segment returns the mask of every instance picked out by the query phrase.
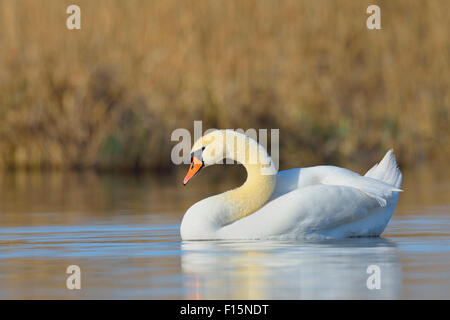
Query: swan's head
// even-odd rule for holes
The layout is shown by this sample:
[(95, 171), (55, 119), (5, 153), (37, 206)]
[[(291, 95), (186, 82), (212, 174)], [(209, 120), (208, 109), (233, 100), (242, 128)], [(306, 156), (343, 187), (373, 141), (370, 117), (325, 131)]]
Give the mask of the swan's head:
[(192, 148), (191, 155), (191, 164), (188, 172), (183, 182), (184, 185), (203, 168), (215, 164), (222, 163), (222, 160), (226, 158), (234, 160), (244, 165), (248, 171), (250, 167), (256, 168), (260, 174), (267, 175), (272, 175), (276, 174), (276, 169), (270, 157), (264, 147), (260, 145), (257, 141), (242, 133), (232, 130), (215, 130), (205, 135), (195, 142)]
[(226, 156), (226, 137), (227, 135), (226, 130), (216, 130), (205, 135), (196, 141), (193, 146), (191, 152), (191, 164), (188, 172), (182, 184), (186, 185), (190, 179), (196, 175), (202, 168), (218, 163), (223, 160)]

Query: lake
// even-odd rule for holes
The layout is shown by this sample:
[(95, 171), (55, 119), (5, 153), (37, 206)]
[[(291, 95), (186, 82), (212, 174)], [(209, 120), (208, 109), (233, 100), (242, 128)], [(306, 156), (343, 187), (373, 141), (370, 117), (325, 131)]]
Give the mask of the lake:
[[(185, 187), (181, 186), (184, 170), (162, 175), (138, 174), (111, 174), (50, 172), (32, 173), (21, 172), (0, 174), (0, 299), (316, 299), (450, 299), (450, 173), (434, 165), (404, 172), (403, 190), (397, 209), (382, 237), (319, 241), (180, 241), (179, 226), (184, 213), (189, 206), (207, 196), (224, 191), (243, 182), (243, 168), (228, 169), (207, 168)], [(69, 290), (66, 286), (68, 265), (78, 265), (81, 271), (81, 290)], [(379, 272), (380, 289), (368, 289), (367, 280), (372, 276), (369, 266), (375, 266)]]

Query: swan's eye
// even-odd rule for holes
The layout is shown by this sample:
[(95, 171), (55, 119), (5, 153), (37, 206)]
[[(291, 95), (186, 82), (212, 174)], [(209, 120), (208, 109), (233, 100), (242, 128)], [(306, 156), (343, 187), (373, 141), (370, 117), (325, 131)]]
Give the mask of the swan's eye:
[(200, 148), (202, 149), (198, 149), (192, 153), (191, 154), (191, 163), (193, 159), (194, 158), (198, 158), (196, 159), (202, 160), (203, 156), (202, 157), (203, 149), (204, 151), (205, 147)]

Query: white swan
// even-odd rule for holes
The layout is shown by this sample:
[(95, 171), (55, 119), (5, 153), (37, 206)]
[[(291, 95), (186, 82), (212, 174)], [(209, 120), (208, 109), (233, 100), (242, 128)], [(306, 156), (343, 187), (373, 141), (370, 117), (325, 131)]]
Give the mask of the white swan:
[(192, 149), (190, 168), (184, 180), (185, 185), (201, 168), (218, 163), (226, 158), (235, 160), (243, 165), (247, 171), (247, 180), (241, 187), (201, 200), (188, 209), (183, 218), (180, 229), (182, 240), (231, 239), (283, 239), (306, 238), (337, 238), (361, 236), (379, 236), (384, 230), (396, 206), (402, 178), (392, 150), (388, 151), (384, 158), (363, 176), (349, 170), (333, 166), (320, 166), (287, 170), (276, 173), (269, 155), (264, 148), (254, 140), (243, 134), (230, 130), (216, 130), (200, 138), (194, 145)]

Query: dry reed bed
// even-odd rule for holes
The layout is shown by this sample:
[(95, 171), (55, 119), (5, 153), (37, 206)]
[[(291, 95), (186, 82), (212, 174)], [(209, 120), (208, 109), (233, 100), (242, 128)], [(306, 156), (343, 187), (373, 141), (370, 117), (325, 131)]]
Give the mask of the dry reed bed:
[(179, 127), (192, 128), (193, 120), (204, 120), (204, 128), (280, 128), (281, 166), (308, 165), (331, 161), (336, 163), (374, 161), (390, 147), (396, 148), (402, 164), (413, 165), (419, 161), (449, 156), (450, 56), (450, 1), (386, 1), (380, 3), (383, 31), (369, 31), (365, 26), (367, 1), (268, 1), (177, 0), (161, 1), (115, 0), (77, 1), (82, 11), (82, 31), (70, 31), (65, 28), (66, 8), (73, 1), (19, 0), (0, 0), (0, 167), (11, 168), (144, 168), (153, 169), (170, 168), (171, 131)]

